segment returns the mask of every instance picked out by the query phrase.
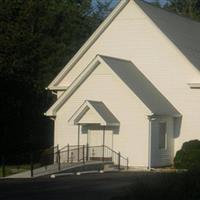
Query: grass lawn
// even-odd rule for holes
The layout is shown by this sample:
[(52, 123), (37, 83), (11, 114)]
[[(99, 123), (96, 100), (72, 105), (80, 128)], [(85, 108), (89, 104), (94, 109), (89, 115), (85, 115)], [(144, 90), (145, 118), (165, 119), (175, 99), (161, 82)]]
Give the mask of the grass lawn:
[[(7, 165), (5, 168), (5, 172), (6, 176), (22, 172), (28, 170), (30, 170), (30, 165), (26, 164), (22, 164), (24, 165)], [(2, 166), (0, 166), (0, 177), (4, 176), (3, 175), (2, 172), (3, 174), (2, 170)]]

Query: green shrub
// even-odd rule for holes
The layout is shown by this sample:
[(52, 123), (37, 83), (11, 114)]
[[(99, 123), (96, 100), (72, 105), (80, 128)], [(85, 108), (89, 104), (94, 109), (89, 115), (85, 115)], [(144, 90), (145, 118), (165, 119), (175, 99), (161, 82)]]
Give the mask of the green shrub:
[(175, 168), (180, 169), (186, 169), (191, 170), (200, 171), (200, 141), (198, 140), (192, 140), (194, 141), (185, 142), (182, 147), (176, 154), (174, 161), (174, 164)]

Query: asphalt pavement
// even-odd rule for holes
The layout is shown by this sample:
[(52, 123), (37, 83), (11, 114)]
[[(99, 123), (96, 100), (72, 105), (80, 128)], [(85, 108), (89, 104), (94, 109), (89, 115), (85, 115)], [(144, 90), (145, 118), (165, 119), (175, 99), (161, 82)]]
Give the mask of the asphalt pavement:
[(145, 173), (127, 172), (122, 173), (115, 173), (93, 174), (86, 174), (78, 176), (75, 175), (71, 176), (56, 177), (55, 179), (48, 178), (46, 177), (42, 178), (28, 179), (0, 179), (0, 200), (91, 200), (107, 200), (116, 199), (121, 196), (128, 192), (133, 184), (137, 182), (138, 178), (146, 174)]

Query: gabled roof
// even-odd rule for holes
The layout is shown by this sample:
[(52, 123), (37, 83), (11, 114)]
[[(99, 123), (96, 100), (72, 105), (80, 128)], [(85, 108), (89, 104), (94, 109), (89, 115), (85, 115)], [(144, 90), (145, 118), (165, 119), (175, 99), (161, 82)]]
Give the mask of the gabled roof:
[[(140, 0), (134, 0), (137, 4), (163, 33), (167, 36), (197, 69), (200, 70), (200, 36), (199, 38), (200, 32), (200, 23), (167, 11), (156, 7), (144, 2)], [(112, 12), (106, 19), (92, 35), (75, 55), (61, 71), (56, 77), (49, 85), (47, 89), (54, 90), (58, 90), (57, 85), (73, 67), (81, 58), (104, 31), (112, 22), (116, 17), (120, 13), (130, 0), (121, 0), (120, 2)]]
[(135, 1), (150, 18), (163, 33), (172, 41), (187, 58), (199, 71), (200, 69), (200, 23), (196, 21), (190, 19), (165, 10), (151, 5), (148, 3), (143, 2), (140, 0), (135, 0)]
[(106, 19), (103, 22), (91, 36), (79, 50), (72, 58), (68, 63), (61, 71), (56, 77), (49, 85), (46, 89), (55, 90), (57, 90), (57, 85), (73, 67), (85, 53), (99, 37), (110, 24), (121, 11), (127, 4), (130, 0), (121, 0), (119, 3)]
[(152, 113), (157, 114), (175, 116), (179, 116), (181, 115), (175, 107), (169, 102), (165, 96), (160, 93), (160, 92), (148, 79), (131, 61), (102, 56), (102, 58), (107, 65), (116, 73), (131, 90), (132, 92), (136, 94), (139, 99), (150, 109)]
[(91, 110), (94, 112), (98, 115), (100, 120), (95, 121), (91, 122), (91, 121), (86, 122), (87, 124), (94, 123), (99, 124), (103, 126), (119, 126), (120, 124), (120, 123), (110, 110), (109, 110), (103, 102), (97, 101), (86, 100), (78, 109), (69, 120), (69, 123), (77, 124), (76, 125), (80, 123), (81, 125), (81, 119), (86, 115), (89, 110)]
[(92, 61), (79, 76), (69, 87), (64, 93), (46, 113), (47, 116), (56, 116), (56, 113), (67, 100), (76, 90), (90, 75), (96, 68), (101, 63), (111, 69), (126, 85), (132, 92), (136, 94), (141, 101), (150, 109), (152, 113), (165, 115), (180, 116), (180, 113), (176, 109), (159, 91), (138, 69), (131, 61), (124, 60), (105, 56), (97, 55)]

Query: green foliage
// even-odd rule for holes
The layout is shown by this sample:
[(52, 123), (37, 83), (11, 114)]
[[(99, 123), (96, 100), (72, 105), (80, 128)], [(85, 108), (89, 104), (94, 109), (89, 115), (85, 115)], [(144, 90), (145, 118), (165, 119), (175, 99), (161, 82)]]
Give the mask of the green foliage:
[[(8, 176), (13, 174), (20, 173), (25, 171), (30, 170), (30, 164), (23, 164), (19, 165), (6, 165), (5, 168), (5, 176)], [(2, 170), (3, 172), (1, 165), (0, 167), (0, 177), (4, 176), (3, 175), (3, 173)]]
[(164, 6), (161, 5), (160, 0), (155, 0), (151, 2), (151, 4), (157, 7), (164, 7), (162, 8), (176, 13), (183, 16), (188, 17), (195, 20), (200, 21), (200, 0), (167, 0), (167, 1)]
[[(113, 0), (101, 1), (103, 0), (96, 0), (96, 7), (97, 11), (96, 13), (99, 18), (100, 16), (100, 20), (109, 14), (112, 9)], [(116, 0), (117, 2), (119, 1), (117, 0)]]
[(162, 8), (160, 1), (158, 0), (156, 0), (150, 3), (155, 6), (160, 8), (161, 6)]
[(185, 142), (182, 147), (182, 149), (177, 152), (174, 160), (174, 164), (176, 168), (181, 169), (198, 170), (200, 170), (200, 141), (198, 140), (192, 140), (194, 141)]
[(0, 0), (0, 66), (0, 89), (1, 93), (0, 104), (1, 113), (0, 118), (1, 123), (0, 130), (0, 154), (5, 146), (6, 151), (20, 150), (22, 151), (33, 148), (39, 148), (52, 142), (53, 137), (51, 127), (53, 123), (42, 115), (52, 103), (53, 99), (50, 96), (44, 89), (64, 66), (96, 28), (102, 19), (98, 14), (100, 7), (94, 13), (92, 0), (17, 0), (13, 1), (7, 0)]
[(181, 15), (192, 18), (192, 19), (200, 21), (200, 0), (168, 0), (168, 1), (164, 7), (169, 10), (173, 11)]
[(0, 58), (1, 62), (0, 69), (0, 76), (15, 79), (21, 79), (22, 82), (30, 85), (36, 87), (36, 91), (41, 91), (64, 65), (88, 36), (97, 24), (94, 23), (94, 20), (91, 14), (92, 9), (90, 0), (85, 0), (81, 5), (79, 1), (53, 0), (49, 1), (45, 0), (28, 0), (8, 1), (9, 0), (0, 2), (1, 23), (0, 24), (2, 30), (0, 34), (0, 41), (1, 47)]

